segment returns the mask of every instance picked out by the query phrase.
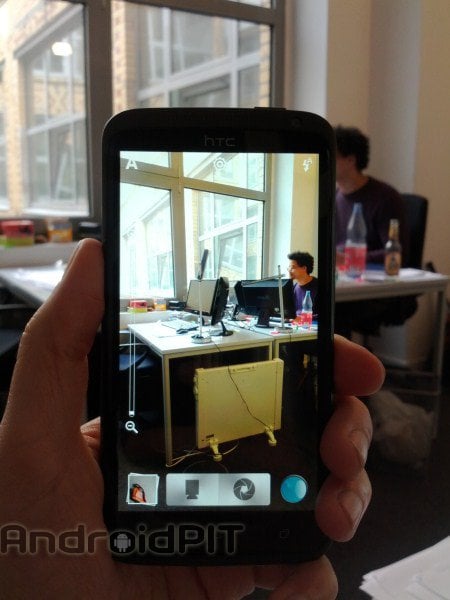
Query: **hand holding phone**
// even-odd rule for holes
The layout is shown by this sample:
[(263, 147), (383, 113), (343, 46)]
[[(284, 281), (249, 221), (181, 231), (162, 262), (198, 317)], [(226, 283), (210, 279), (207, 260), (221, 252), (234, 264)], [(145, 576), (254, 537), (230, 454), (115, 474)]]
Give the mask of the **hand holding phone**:
[[(102, 466), (105, 479), (105, 518), (112, 536), (112, 549), (117, 559), (139, 562), (183, 564), (258, 563), (309, 560), (321, 555), (329, 543), (313, 519), (318, 492), (326, 473), (319, 456), (319, 439), (332, 408), (332, 316), (334, 276), (332, 226), (335, 160), (332, 128), (322, 119), (312, 114), (272, 109), (141, 109), (116, 115), (105, 128), (103, 143), (104, 168), (105, 316), (102, 328), (103, 396)], [(304, 282), (283, 276), (279, 265), (299, 244), (315, 260), (314, 292), (317, 296), (318, 324), (297, 330), (282, 325), (296, 316), (296, 288)], [(194, 337), (168, 333), (166, 325), (128, 309), (136, 297), (150, 300), (152, 296), (180, 297), (187, 288), (186, 311), (207, 319)], [(225, 316), (233, 291), (239, 311), (249, 317), (248, 326), (241, 328)], [(292, 229), (288, 209), (309, 226), (300, 240), (295, 236), (285, 245)], [(210, 279), (203, 278), (207, 259)], [(139, 435), (126, 428), (131, 421)]]
[[(79, 246), (60, 285), (30, 323), (27, 330), (27, 342), (20, 347), (5, 416), (1, 423), (0, 472), (3, 488), (0, 505), (2, 551), (0, 568), (3, 590), (20, 590), (24, 598), (39, 595), (70, 597), (75, 588), (99, 599), (114, 590), (124, 590), (121, 597), (128, 598), (157, 589), (160, 596), (169, 595), (173, 598), (200, 597), (204, 590), (212, 598), (219, 589), (224, 597), (244, 597), (255, 587), (274, 588), (285, 596), (302, 593), (311, 597), (320, 592), (321, 597), (334, 597), (336, 580), (328, 562), (322, 559), (296, 567), (253, 567), (186, 569), (165, 570), (163, 581), (161, 568), (129, 569), (113, 560), (109, 550), (102, 512), (103, 482), (97, 461), (100, 437), (99, 418), (78, 428), (80, 415), (85, 405), (87, 381), (86, 360), (100, 323), (103, 303), (102, 275), (103, 255), (101, 245), (93, 240), (85, 240)], [(361, 452), (365, 455), (370, 435), (370, 420), (363, 404), (349, 394), (368, 395), (376, 391), (382, 380), (382, 370), (376, 358), (360, 347), (338, 337), (335, 347), (336, 408), (322, 437), (324, 457), (331, 472), (321, 490), (316, 509), (318, 525), (332, 538), (342, 541), (352, 536), (369, 501), (370, 487), (363, 466), (363, 462), (352, 441), (356, 431), (362, 434)], [(360, 498), (360, 512), (350, 512), (341, 505), (344, 495)], [(28, 543), (33, 532), (39, 534), (39, 552), (32, 553)], [(52, 539), (58, 544), (52, 555)], [(78, 567), (83, 556), (83, 570)]]

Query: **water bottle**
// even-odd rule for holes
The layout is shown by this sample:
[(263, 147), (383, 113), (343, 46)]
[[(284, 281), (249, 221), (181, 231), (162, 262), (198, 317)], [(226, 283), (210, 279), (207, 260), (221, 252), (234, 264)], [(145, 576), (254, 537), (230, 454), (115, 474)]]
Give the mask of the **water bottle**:
[(302, 305), (302, 320), (301, 318), (302, 327), (306, 329), (310, 329), (312, 325), (313, 311), (313, 305), (310, 291), (307, 290), (304, 297)]
[(361, 203), (355, 203), (352, 212), (347, 229), (347, 237), (344, 250), (345, 260), (345, 270), (348, 277), (355, 278), (360, 278), (365, 270), (367, 249), (366, 238), (367, 229), (365, 223), (362, 211), (362, 207)]

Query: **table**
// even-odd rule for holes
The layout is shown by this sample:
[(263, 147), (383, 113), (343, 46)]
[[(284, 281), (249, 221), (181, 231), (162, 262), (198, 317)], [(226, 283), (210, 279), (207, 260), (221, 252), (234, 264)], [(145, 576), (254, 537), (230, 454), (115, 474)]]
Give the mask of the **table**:
[(14, 268), (0, 268), (0, 283), (2, 284), (18, 298), (32, 308), (39, 308), (43, 302), (45, 302), (53, 290), (62, 278), (64, 271), (66, 265), (59, 262), (54, 265), (50, 266), (18, 267)]
[(434, 321), (432, 325), (435, 343), (433, 345), (432, 370), (433, 375), (440, 378), (442, 370), (442, 362), (444, 349), (445, 327), (447, 317), (446, 290), (450, 277), (446, 275), (415, 269), (401, 269), (399, 277), (390, 277), (379, 271), (367, 271), (361, 280), (339, 280), (336, 285), (335, 296), (336, 303), (342, 302), (415, 295), (427, 293), (435, 293), (437, 297), (436, 311)]
[(167, 464), (173, 464), (172, 417), (170, 383), (170, 361), (176, 358), (198, 356), (202, 354), (210, 354), (225, 353), (235, 350), (245, 350), (257, 348), (263, 349), (266, 360), (270, 360), (272, 356), (272, 340), (270, 336), (239, 328), (235, 328), (233, 335), (224, 337), (220, 336), (211, 337), (212, 341), (202, 344), (197, 344), (191, 341), (189, 333), (181, 335), (160, 323), (143, 323), (139, 324), (129, 324), (128, 328), (138, 339), (144, 343), (161, 359), (162, 369), (164, 413), (165, 447)]

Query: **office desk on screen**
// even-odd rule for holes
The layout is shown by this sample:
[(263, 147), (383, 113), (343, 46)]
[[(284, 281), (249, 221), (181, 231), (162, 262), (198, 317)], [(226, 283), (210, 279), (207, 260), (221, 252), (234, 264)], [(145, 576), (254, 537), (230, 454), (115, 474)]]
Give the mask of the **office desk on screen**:
[(367, 271), (362, 280), (339, 280), (336, 285), (335, 298), (336, 302), (356, 301), (363, 300), (425, 294), (436, 294), (436, 310), (434, 318), (434, 323), (430, 323), (434, 338), (432, 364), (432, 372), (437, 378), (441, 377), (445, 334), (445, 325), (447, 316), (446, 295), (446, 290), (450, 277), (446, 275), (414, 269), (401, 269), (400, 275), (396, 277), (389, 277), (378, 271)]
[[(196, 344), (191, 339), (191, 333), (179, 335), (173, 330), (159, 323), (128, 324), (131, 332), (135, 334), (138, 339), (149, 347), (154, 354), (160, 358), (162, 369), (164, 413), (165, 442), (166, 460), (168, 464), (172, 464), (174, 459), (173, 452), (172, 418), (171, 377), (171, 363), (176, 359), (196, 357), (203, 355), (219, 355), (224, 365), (230, 364), (226, 356), (232, 356), (236, 361), (236, 353), (230, 354), (233, 350), (241, 354), (243, 359), (239, 362), (250, 362), (244, 356), (252, 349), (259, 350), (257, 360), (271, 360), (273, 353), (272, 340), (269, 336), (239, 329), (234, 331), (233, 335), (225, 337), (219, 336), (212, 337), (210, 342), (202, 344)], [(208, 327), (204, 327), (204, 333), (208, 332)]]
[[(237, 324), (228, 321), (225, 326), (233, 331), (233, 335), (227, 337), (217, 336), (211, 336), (211, 342), (203, 344), (197, 344), (191, 341), (191, 333), (181, 335), (160, 323), (129, 324), (128, 328), (138, 339), (149, 347), (153, 354), (161, 360), (163, 387), (164, 419), (166, 462), (172, 465), (174, 460), (173, 415), (174, 402), (172, 377), (178, 361), (187, 361), (203, 356), (203, 365), (211, 360), (212, 364), (207, 366), (218, 366), (218, 361), (221, 366), (269, 360), (282, 357), (282, 345), (300, 342), (304, 345), (305, 352), (311, 352), (311, 345), (315, 346), (316, 332), (303, 330), (276, 333), (272, 330), (264, 329), (259, 330), (242, 328)], [(189, 373), (195, 369), (189, 364)], [(204, 333), (208, 332), (208, 327), (204, 327)]]

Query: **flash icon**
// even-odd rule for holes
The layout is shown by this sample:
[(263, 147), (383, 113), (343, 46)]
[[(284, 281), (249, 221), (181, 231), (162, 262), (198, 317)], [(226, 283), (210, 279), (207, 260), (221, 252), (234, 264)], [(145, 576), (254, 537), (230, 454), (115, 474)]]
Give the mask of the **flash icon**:
[(303, 168), (305, 172), (308, 172), (312, 164), (312, 160), (309, 156), (308, 158), (304, 159), (303, 164)]

